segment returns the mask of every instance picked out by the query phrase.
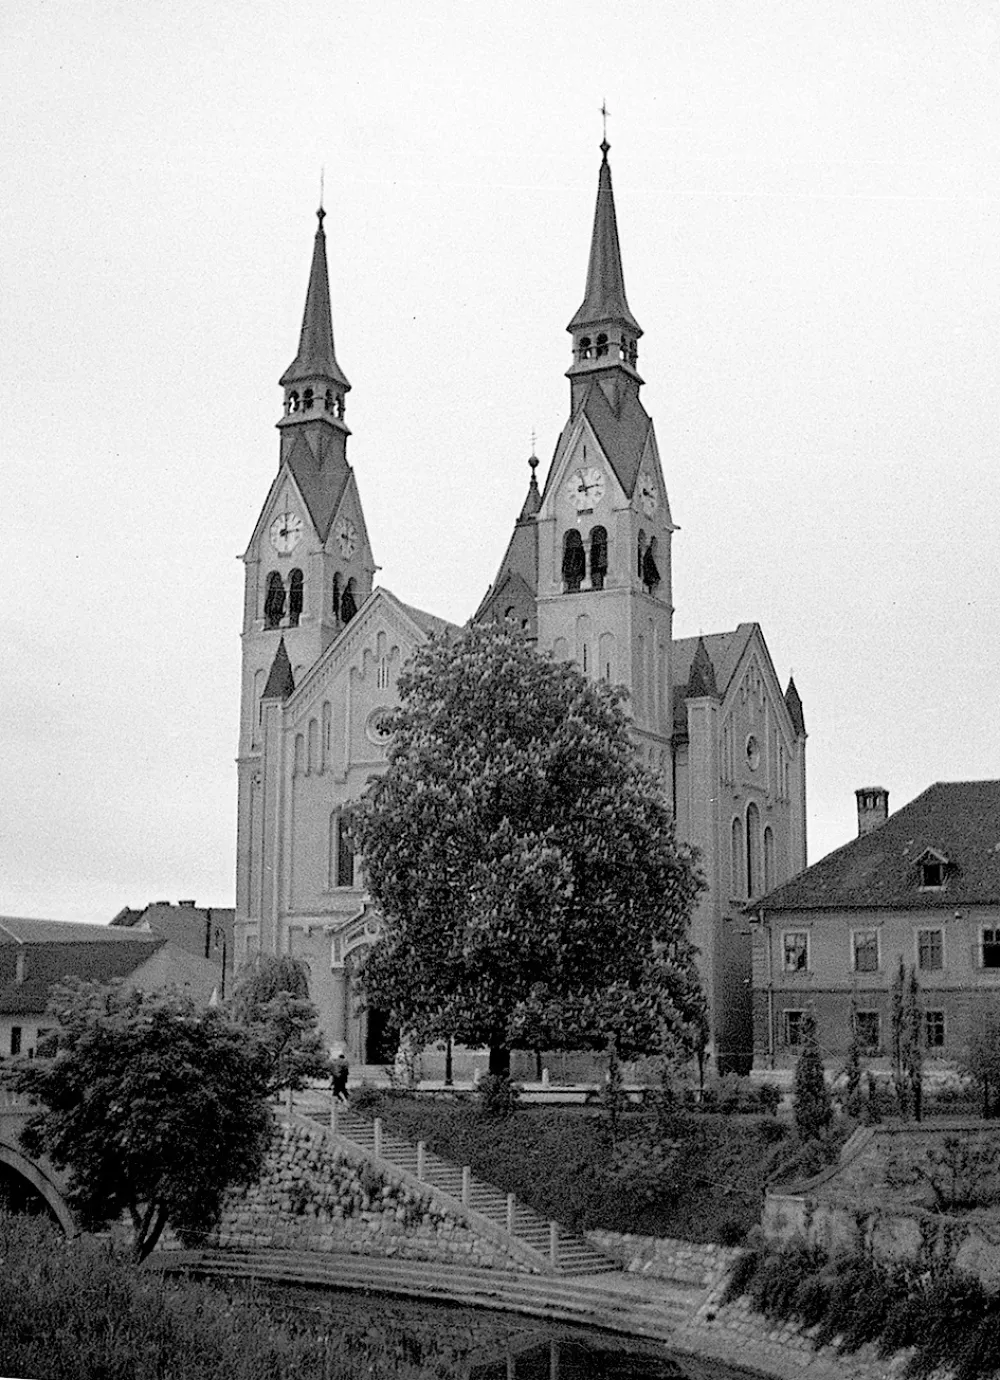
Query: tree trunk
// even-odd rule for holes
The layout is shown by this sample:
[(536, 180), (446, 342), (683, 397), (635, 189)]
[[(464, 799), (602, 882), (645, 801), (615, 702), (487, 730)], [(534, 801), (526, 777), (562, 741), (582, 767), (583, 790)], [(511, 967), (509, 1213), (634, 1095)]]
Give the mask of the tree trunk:
[(503, 1046), (490, 1044), (488, 1072), (492, 1075), (509, 1078), (510, 1074), (511, 1053), (509, 1048)]

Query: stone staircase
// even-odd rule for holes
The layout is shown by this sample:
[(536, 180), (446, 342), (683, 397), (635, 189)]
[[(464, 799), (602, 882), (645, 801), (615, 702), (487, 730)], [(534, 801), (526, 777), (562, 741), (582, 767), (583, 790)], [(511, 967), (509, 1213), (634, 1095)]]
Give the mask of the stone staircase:
[(297, 1096), (295, 1110), (324, 1126), (364, 1153), (451, 1200), (450, 1206), (464, 1209), (487, 1220), (496, 1236), (497, 1229), (507, 1234), (521, 1249), (520, 1253), (539, 1272), (573, 1276), (606, 1274), (620, 1270), (617, 1263), (595, 1250), (588, 1243), (491, 1184), (472, 1175), (468, 1167), (459, 1166), (418, 1145), (385, 1131), (380, 1123), (339, 1104), (335, 1109), (335, 1120), (331, 1121), (331, 1099), (318, 1092)]

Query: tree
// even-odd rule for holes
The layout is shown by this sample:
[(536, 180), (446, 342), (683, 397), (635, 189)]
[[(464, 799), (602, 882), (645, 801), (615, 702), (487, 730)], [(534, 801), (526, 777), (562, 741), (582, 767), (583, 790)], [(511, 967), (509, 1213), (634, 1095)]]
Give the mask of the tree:
[(962, 1073), (971, 1080), (981, 1097), (982, 1115), (985, 1120), (1000, 1116), (1000, 1011), (992, 1007), (984, 1010), (978, 1003), (970, 1022), (969, 1039), (960, 1065)]
[(901, 1116), (907, 1118), (912, 1107), (915, 1118), (919, 1123), (922, 1115), (923, 1052), (922, 1047), (923, 1021), (918, 977), (912, 965), (908, 970), (900, 954), (891, 994), (891, 1042), (893, 1083)]
[(196, 1241), (217, 1222), (225, 1189), (257, 1179), (271, 1138), (271, 1114), (267, 1102), (267, 1062), (259, 1046), (217, 1009), (196, 1009), (188, 997), (168, 992), (144, 994), (77, 980), (54, 989), (49, 1011), (57, 1022), (54, 1057), (16, 1065), (9, 1080), (43, 1105), (24, 1127), (20, 1141), (30, 1155), (46, 1154), (59, 1169), (69, 1169), (68, 1201), (85, 1229), (103, 1229), (127, 1213), (133, 1226), (135, 1258), (142, 1261), (154, 1248), (168, 1222), (185, 1241)]
[(328, 1077), (331, 1063), (318, 1024), (316, 1008), (309, 999), (307, 970), (302, 962), (290, 955), (276, 956), (257, 953), (240, 971), (229, 1008), (232, 1019), (248, 1029), (260, 1046), (267, 1061), (267, 1089), (272, 1094), (283, 1089), (299, 1090), (305, 1086), (308, 1079)]
[(803, 1047), (795, 1066), (793, 1093), (793, 1111), (796, 1128), (802, 1140), (822, 1140), (832, 1120), (832, 1103), (825, 1079), (823, 1064), (818, 1042), (816, 1020), (812, 1011), (806, 1011), (802, 1023)]
[(361, 970), (366, 998), (423, 1041), (450, 1038), (491, 1047), (490, 1072), (507, 1073), (511, 1048), (607, 1048), (616, 1056), (686, 1039), (701, 998), (688, 931), (690, 912), (701, 885), (691, 850), (676, 841), (669, 805), (654, 777), (638, 767), (621, 703), (624, 692), (589, 680), (573, 666), (538, 655), (524, 635), (507, 623), (468, 627), (456, 639), (431, 639), (399, 680), (401, 704), (391, 717), (388, 770), (371, 784), (356, 812), (355, 835), (362, 851), (367, 885), (383, 917), (384, 933)]

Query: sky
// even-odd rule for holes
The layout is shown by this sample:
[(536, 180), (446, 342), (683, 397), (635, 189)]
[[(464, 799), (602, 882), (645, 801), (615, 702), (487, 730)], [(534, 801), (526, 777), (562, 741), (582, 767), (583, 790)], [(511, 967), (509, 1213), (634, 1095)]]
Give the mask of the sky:
[(493, 578), (526, 490), (533, 434), (544, 471), (568, 411), (569, 319), (582, 301), (605, 105), (629, 306), (644, 329), (639, 358), (673, 512), (675, 636), (760, 622), (782, 684), (793, 671), (806, 713), (810, 861), (855, 835), (855, 787), (885, 785), (895, 810), (934, 781), (1000, 777), (1000, 639), (997, 628), (1000, 497), (1000, 6), (996, 0), (686, 0), (540, 0), (502, 5), (471, 0), (213, 0), (5, 0), (0, 9), (0, 417), (2, 602), (0, 606), (0, 913), (95, 921), (160, 898), (233, 904), (242, 555), (278, 463), (279, 377), (296, 352), (322, 174), (337, 356), (350, 381), (350, 449), (381, 582), (406, 602), (464, 623)]

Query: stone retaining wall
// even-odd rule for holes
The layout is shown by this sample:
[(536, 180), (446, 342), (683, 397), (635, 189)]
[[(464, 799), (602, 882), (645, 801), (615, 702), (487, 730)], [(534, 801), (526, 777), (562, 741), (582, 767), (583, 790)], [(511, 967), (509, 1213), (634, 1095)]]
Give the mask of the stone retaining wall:
[(705, 1288), (713, 1288), (724, 1280), (740, 1252), (739, 1248), (727, 1247), (712, 1243), (694, 1243), (678, 1239), (650, 1237), (594, 1230), (586, 1233), (587, 1239), (594, 1247), (620, 1262), (625, 1272), (651, 1278), (663, 1279)]
[(226, 1195), (220, 1225), (205, 1244), (212, 1247), (242, 1249), (277, 1249), (327, 1252), (349, 1250), (368, 1255), (432, 1260), (447, 1263), (522, 1271), (527, 1268), (494, 1240), (476, 1234), (466, 1222), (400, 1176), (385, 1172), (333, 1141), (321, 1128), (281, 1123), (261, 1179), (249, 1188)]

